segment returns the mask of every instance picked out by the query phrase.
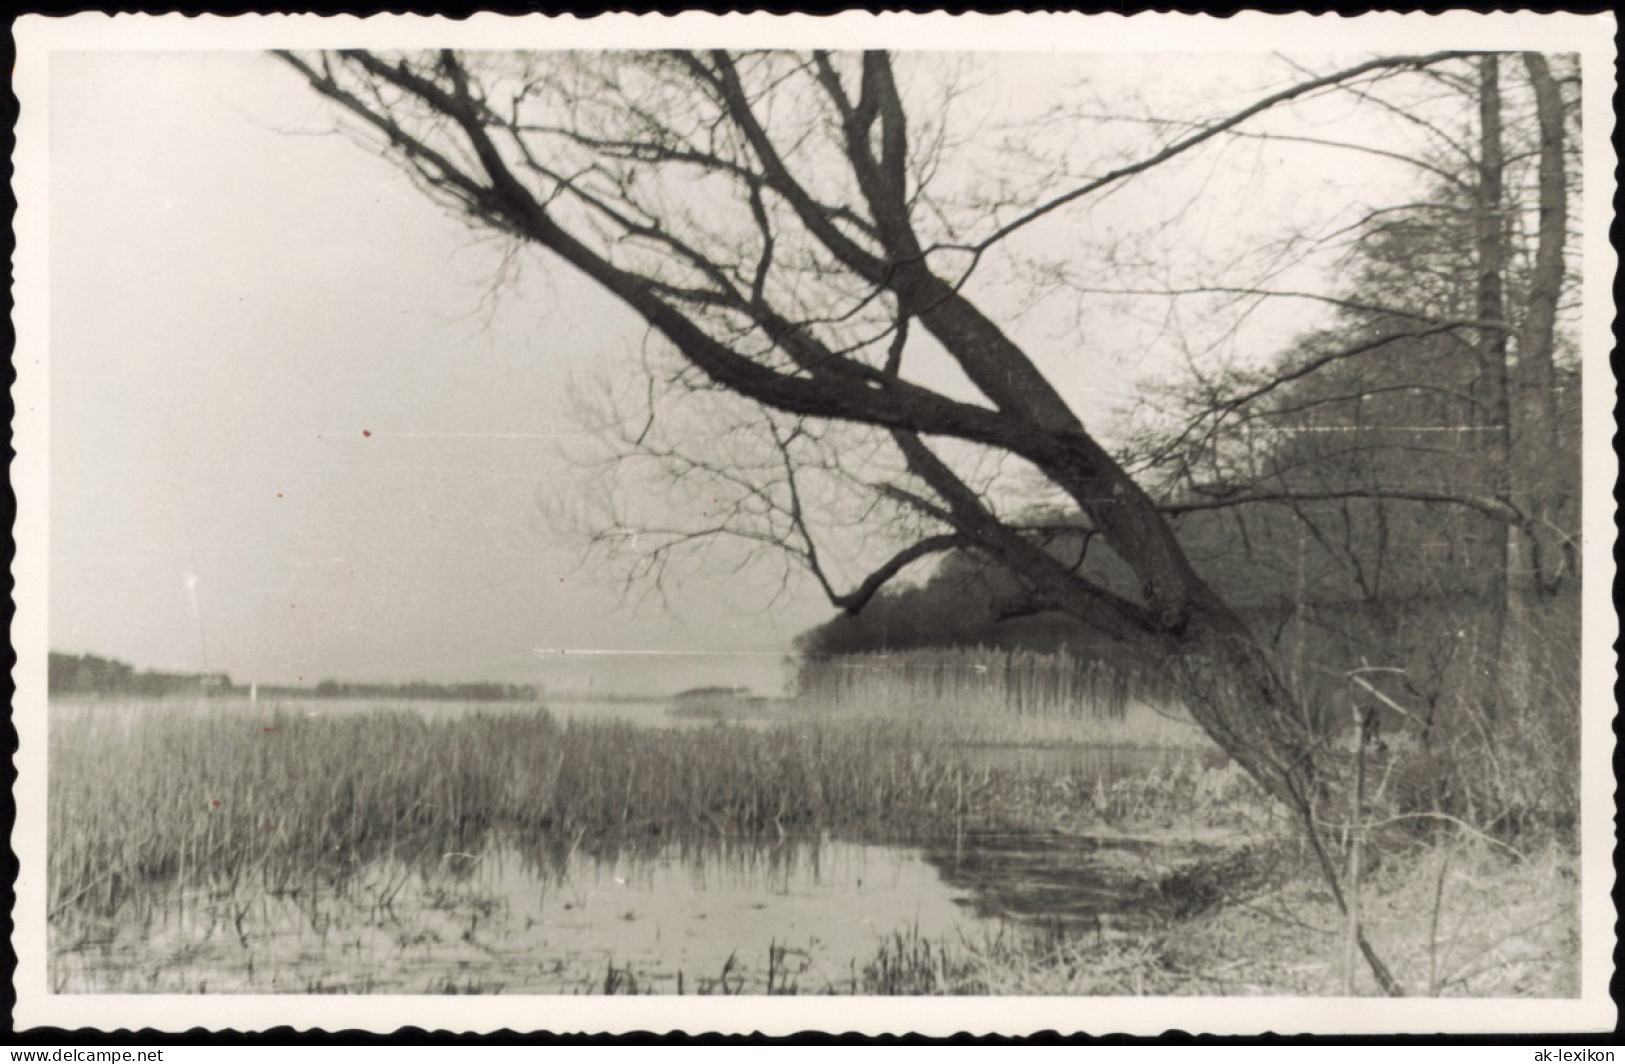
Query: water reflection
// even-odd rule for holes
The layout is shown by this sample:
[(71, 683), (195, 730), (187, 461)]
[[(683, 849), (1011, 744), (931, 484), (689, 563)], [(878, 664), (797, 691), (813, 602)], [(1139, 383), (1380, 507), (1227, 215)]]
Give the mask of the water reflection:
[(862, 987), (863, 966), (884, 942), (900, 933), (937, 942), (984, 943), (1016, 925), (1100, 926), (1103, 912), (1117, 928), (1144, 927), (1152, 918), (1142, 902), (1148, 873), (1156, 867), (1152, 844), (1117, 840), (989, 835), (917, 847), (794, 838), (759, 846), (690, 839), (610, 856), (496, 848), (481, 854), (451, 854), (416, 868), (381, 862), (358, 872), (341, 888), (221, 895), (196, 890), (120, 925), (53, 926), (52, 977), (58, 992), (422, 992), (601, 993), (610, 990), (649, 992), (849, 992)]
[(978, 937), (995, 923), (965, 904), (965, 890), (948, 885), (918, 849), (815, 839), (782, 841), (770, 846), (728, 846), (692, 841), (610, 858), (520, 852), (515, 848), (446, 856), (439, 871), (378, 864), (359, 873), (342, 889), (225, 898), (194, 891), (119, 927), (53, 927), (52, 979), (60, 992), (420, 992), (444, 990), (523, 993), (601, 992), (614, 988), (656, 992), (763, 991), (848, 992), (858, 985), (862, 965), (886, 938), (902, 930), (933, 939)]
[(1142, 840), (1054, 835), (981, 835), (957, 844), (945, 843), (926, 848), (925, 855), (950, 889), (957, 890), (979, 917), (1013, 919), (1071, 926), (1100, 927), (1104, 921), (1118, 928), (1145, 927), (1153, 921), (1149, 890), (1166, 868), (1166, 846)]
[[(605, 848), (554, 832), (525, 843), (480, 831), (458, 845), (469, 852), (417, 854), (411, 861), (353, 859), (337, 883), (314, 872), (228, 883), (167, 894), (155, 883), (109, 922), (76, 910), (50, 922), (51, 980), (57, 992), (460, 992), (561, 993), (635, 989), (656, 992), (840, 992), (860, 988), (863, 965), (898, 932), (932, 941), (987, 942), (1014, 925), (1100, 926), (1103, 913), (1121, 927), (1142, 926), (1152, 918), (1144, 900), (1166, 853), (1147, 843), (1045, 835), (958, 834), (905, 846), (795, 835), (765, 842), (703, 836), (661, 837)], [(1075, 745), (1064, 747), (960, 747), (969, 768), (1027, 778), (1068, 774), (1083, 788), (1192, 756), (1190, 751)], [(613, 719), (664, 727), (686, 723), (661, 703), (561, 703), (553, 712), (569, 721)], [(281, 713), (342, 714), (385, 708), (358, 701), (281, 706)], [(493, 711), (493, 707), (419, 704), (422, 716)], [(128, 725), (142, 714), (137, 710), (113, 715)], [(61, 707), (65, 716), (100, 707)]]
[(787, 840), (771, 847), (670, 846), (654, 857), (628, 857), (611, 861), (578, 860), (552, 881), (517, 865), (498, 863), (483, 886), (508, 900), (511, 921), (526, 925), (532, 950), (584, 960), (595, 975), (612, 963), (631, 970), (643, 986), (674, 990), (678, 971), (685, 973), (690, 987), (728, 971), (759, 991), (771, 950), (778, 948), (796, 957), (808, 991), (841, 989), (854, 979), (853, 961), (870, 957), (883, 939), (904, 927), (932, 937), (970, 932), (980, 918), (958, 903), (962, 892), (948, 886), (917, 850), (835, 841)]

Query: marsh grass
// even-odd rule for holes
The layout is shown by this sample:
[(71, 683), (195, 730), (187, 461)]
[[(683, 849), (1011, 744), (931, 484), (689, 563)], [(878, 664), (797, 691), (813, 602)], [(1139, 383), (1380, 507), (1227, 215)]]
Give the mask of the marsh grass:
[(797, 675), (801, 698), (835, 708), (853, 705), (864, 708), (880, 705), (932, 705), (958, 715), (996, 706), (999, 717), (1119, 718), (1136, 697), (1168, 700), (1167, 684), (1152, 676), (1060, 650), (1052, 653), (984, 646), (954, 646), (847, 654), (804, 660)]
[(887, 719), (921, 725), (954, 742), (971, 745), (1050, 747), (1137, 747), (1219, 753), (1216, 745), (1153, 679), (1061, 652), (1050, 654), (985, 647), (948, 647), (844, 655), (802, 663), (794, 708), (803, 715), (826, 721)]
[[(990, 723), (936, 717), (797, 714), (773, 725), (651, 728), (613, 720), (561, 720), (540, 709), (323, 707), (298, 703), (263, 706), (177, 701), (53, 705), (49, 749), (49, 907), (55, 979), (79, 988), (184, 989), (205, 977), (221, 987), (289, 989), (313, 980), (332, 990), (368, 989), (344, 971), (286, 963), (295, 936), (348, 956), (443, 956), (483, 967), (472, 984), (458, 968), (432, 988), (438, 992), (554, 977), (491, 969), (484, 952), (516, 917), (492, 908), (490, 872), (515, 861), (568, 911), (580, 862), (676, 860), (700, 869), (736, 869), (774, 882), (781, 863), (822, 839), (957, 846), (979, 832), (1048, 830), (1066, 818), (1095, 825), (1146, 812), (1158, 787), (1175, 787), (1157, 809), (1204, 792), (1187, 784), (1211, 773), (1188, 748), (1165, 752), (1171, 763), (1143, 774), (1136, 744), (1108, 745), (1097, 758), (1054, 760), (1005, 734), (998, 743), (978, 742)], [(854, 966), (844, 979), (809, 969), (810, 958), (777, 945), (745, 971), (689, 972), (687, 993), (826, 993), (910, 983), (901, 943), (871, 978)], [(672, 992), (658, 972), (608, 964), (575, 988), (597, 993)], [(577, 976), (559, 972), (560, 990)]]
[[(574, 860), (678, 853), (700, 868), (780, 859), (821, 836), (957, 847), (980, 832), (1099, 834), (1114, 827), (1172, 839), (1206, 826), (1230, 841), (1280, 836), (1282, 816), (1240, 769), (1178, 742), (1151, 761), (1134, 761), (1158, 725), (1137, 732), (1133, 711), (1113, 721), (1022, 719), (1094, 735), (1109, 757), (1087, 768), (987, 758), (988, 745), (1021, 747), (1023, 731), (993, 733), (994, 717), (925, 712), (810, 714), (769, 727), (646, 728), (609, 721), (560, 721), (543, 711), (421, 714), (407, 710), (312, 715), (301, 704), (256, 712), (238, 706), (104, 704), (52, 712), (49, 760), (49, 893), (56, 984), (134, 990), (263, 987), (254, 965), (277, 962), (274, 928), (293, 923), (358, 955), (447, 954), (447, 975), (412, 985), (443, 993), (482, 993), (534, 982), (535, 973), (480, 968), (508, 915), (480, 875), (491, 862), (514, 858), (562, 873)], [(1215, 863), (1188, 893), (1204, 903), (1157, 928), (1127, 935), (1021, 925), (985, 942), (928, 939), (905, 928), (834, 976), (777, 942), (761, 957), (676, 979), (610, 961), (582, 980), (560, 968), (558, 989), (597, 993), (1160, 993), (1335, 992), (1337, 921), (1307, 875), (1281, 864), (1251, 877)], [(1571, 993), (1574, 941), (1572, 854), (1556, 841), (1512, 859), (1507, 844), (1465, 831), (1422, 839), (1390, 831), (1371, 885), (1372, 928), (1415, 993)], [(372, 978), (296, 968), (269, 988), (372, 993)], [(118, 952), (131, 933), (148, 944), (139, 961)], [(1472, 917), (1483, 910), (1508, 914), (1499, 923)]]
[(995, 789), (995, 773), (975, 767), (967, 753), (920, 724), (879, 722), (809, 723), (763, 730), (731, 727), (657, 731), (613, 722), (559, 722), (545, 711), (424, 718), (406, 711), (320, 716), (105, 707), (53, 720), (50, 747), (50, 911), (112, 916), (128, 905), (142, 906), (176, 888), (195, 888), (222, 899), (262, 890), (276, 896), (318, 897), (377, 864), (454, 876), (496, 844), (518, 841), (541, 861), (689, 838), (777, 838), (826, 830), (884, 839), (964, 827)]

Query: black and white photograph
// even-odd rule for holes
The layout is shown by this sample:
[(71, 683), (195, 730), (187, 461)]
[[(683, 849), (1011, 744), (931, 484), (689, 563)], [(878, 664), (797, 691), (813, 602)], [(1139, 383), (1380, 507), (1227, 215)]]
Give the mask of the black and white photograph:
[(80, 1027), (970, 1033), (1542, 1031), (1612, 1028), (1613, 557), (1611, 16), (1431, 16), (724, 16), (472, 19), (83, 17), (19, 21), (16, 416), (17, 1023)]

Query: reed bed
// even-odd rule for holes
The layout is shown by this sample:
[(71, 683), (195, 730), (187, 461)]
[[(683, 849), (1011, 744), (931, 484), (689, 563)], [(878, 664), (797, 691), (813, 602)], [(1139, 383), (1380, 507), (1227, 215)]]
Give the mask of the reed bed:
[(74, 911), (107, 917), (180, 888), (229, 897), (248, 890), (280, 895), (326, 891), (379, 859), (419, 868), (441, 865), (446, 854), (477, 854), (490, 845), (520, 841), (530, 853), (544, 854), (683, 838), (775, 837), (823, 831), (894, 838), (964, 823), (988, 789), (989, 771), (972, 767), (961, 751), (922, 726), (882, 722), (840, 725), (809, 723), (763, 730), (729, 727), (658, 731), (615, 722), (559, 722), (545, 711), (424, 718), (406, 711), (312, 717), (296, 712), (266, 715), (105, 707), (53, 720), (50, 748), (50, 885), (52, 914)]
[(978, 647), (918, 648), (904, 651), (852, 654), (803, 663), (799, 676), (800, 691), (805, 697), (838, 705), (848, 701), (871, 703), (877, 688), (907, 703), (927, 703), (964, 708), (997, 706), (1014, 715), (1120, 716), (1137, 682), (1129, 672), (1077, 657), (1064, 650), (1049, 654), (1017, 649)]
[(1181, 709), (1163, 705), (1163, 693), (1138, 674), (1075, 657), (1064, 650), (1052, 654), (984, 647), (957, 647), (846, 655), (802, 663), (796, 705), (805, 714), (828, 720), (885, 718), (928, 725), (958, 742), (1036, 745), (1067, 744), (1204, 747), (1213, 745)]
[(937, 703), (906, 703), (876, 694), (872, 701), (847, 700), (838, 710), (807, 702), (798, 703), (805, 716), (829, 722), (887, 721), (930, 730), (945, 741), (961, 746), (1049, 748), (1058, 752), (1067, 748), (1130, 748), (1185, 751), (1218, 756), (1221, 752), (1213, 741), (1182, 713), (1142, 703), (1131, 703), (1121, 716), (1096, 718), (1081, 716), (1016, 715), (990, 705), (970, 709)]

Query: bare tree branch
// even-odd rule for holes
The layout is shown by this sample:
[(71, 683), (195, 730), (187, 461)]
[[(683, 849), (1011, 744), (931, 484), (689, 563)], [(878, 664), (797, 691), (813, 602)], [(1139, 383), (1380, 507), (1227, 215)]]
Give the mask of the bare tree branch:
[(1157, 166), (1278, 105), (1328, 87), (1337, 86), (1373, 71), (1400, 68), (1422, 68), (1436, 63), (1477, 54), (1472, 52), (1444, 51), (1422, 55), (1379, 58), (1321, 77), (1302, 82), (1270, 95), (1231, 115), (1175, 142), (1142, 160), (1117, 168), (1066, 193), (1055, 197), (1008, 223), (971, 247), (974, 251), (981, 252), (1042, 217), (1100, 189)]

